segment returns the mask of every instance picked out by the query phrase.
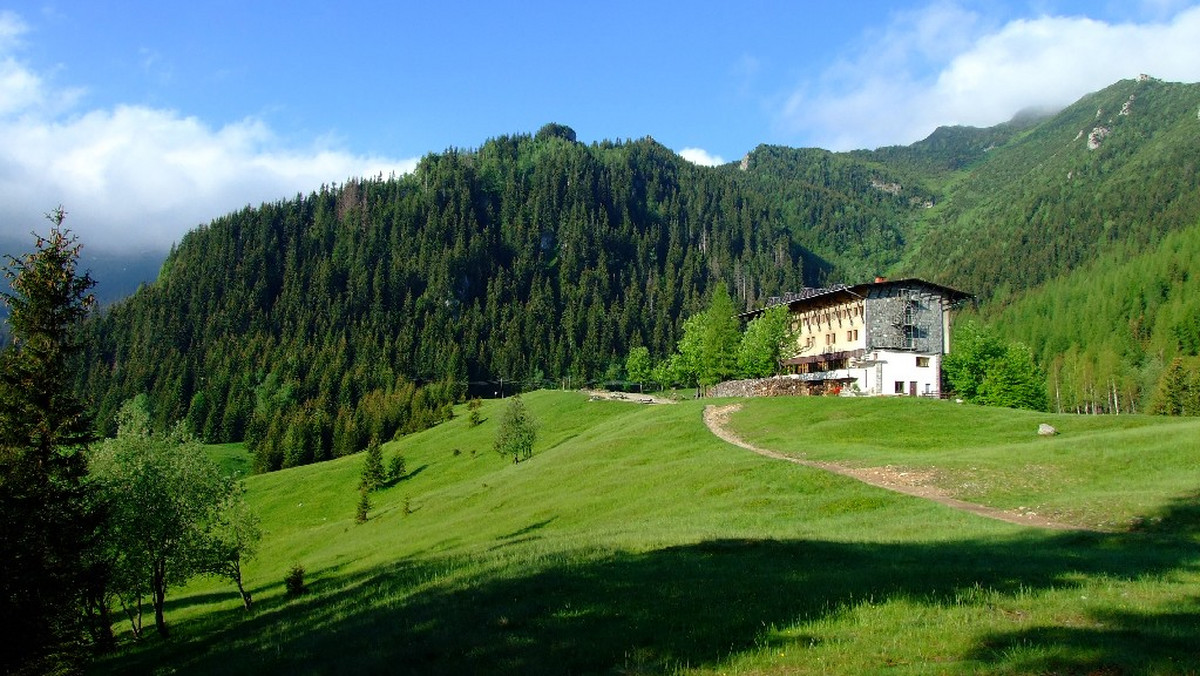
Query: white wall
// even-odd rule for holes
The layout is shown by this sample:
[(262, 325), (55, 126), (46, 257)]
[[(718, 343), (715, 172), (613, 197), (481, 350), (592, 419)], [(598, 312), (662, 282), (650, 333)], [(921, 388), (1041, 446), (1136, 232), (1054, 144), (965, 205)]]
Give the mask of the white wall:
[[(879, 350), (867, 354), (863, 361), (872, 362), (861, 367), (849, 369), (847, 375), (858, 379), (859, 390), (865, 394), (886, 395), (897, 395), (895, 382), (903, 382), (901, 395), (909, 395), (911, 382), (917, 382), (917, 394), (921, 396), (938, 396), (940, 392), (940, 380), (941, 354), (917, 354), (909, 352)], [(918, 359), (927, 360), (928, 366), (917, 366)]]

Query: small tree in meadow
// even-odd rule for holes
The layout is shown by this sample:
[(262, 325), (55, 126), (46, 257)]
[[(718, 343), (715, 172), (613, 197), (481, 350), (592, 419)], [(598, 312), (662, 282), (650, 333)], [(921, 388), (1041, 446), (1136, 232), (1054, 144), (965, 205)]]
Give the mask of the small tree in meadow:
[(644, 346), (639, 346), (631, 349), (626, 361), (625, 367), (628, 378), (632, 381), (638, 383), (639, 388), (639, 392), (644, 392), (644, 384), (651, 379), (652, 369), (652, 363), (648, 348)]
[(527, 411), (520, 395), (514, 395), (505, 410), (494, 444), (494, 449), (499, 453), (512, 456), (514, 462), (530, 458), (536, 437), (536, 424)]
[(364, 486), (360, 490), (360, 498), (357, 504), (355, 519), (356, 523), (361, 524), (367, 522), (369, 515), (369, 511), (372, 505), (370, 501), (368, 492)]
[(307, 588), (305, 584), (305, 568), (299, 564), (295, 564), (289, 571), (285, 579), (285, 587), (287, 596), (298, 596), (307, 592)]
[(384, 484), (385, 478), (382, 451), (378, 438), (372, 438), (367, 448), (362, 469), (360, 486), (365, 493), (376, 490)]
[(388, 482), (395, 483), (402, 479), (406, 473), (406, 461), (402, 454), (397, 453), (390, 459), (388, 467)]
[(482, 401), (477, 397), (471, 399), (468, 405), (469, 414), (468, 419), (471, 427), (479, 426), (483, 421), (481, 414)]

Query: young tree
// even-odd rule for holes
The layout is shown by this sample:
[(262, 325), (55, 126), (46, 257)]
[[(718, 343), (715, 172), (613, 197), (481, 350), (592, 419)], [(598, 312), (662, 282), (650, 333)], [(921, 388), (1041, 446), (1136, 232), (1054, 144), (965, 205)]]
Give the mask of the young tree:
[(1200, 415), (1200, 371), (1193, 373), (1190, 377), (1183, 358), (1175, 357), (1159, 378), (1151, 403), (1150, 412), (1157, 415), (1179, 416), (1184, 415)]
[(373, 437), (369, 443), (365, 455), (361, 475), (360, 488), (368, 492), (376, 490), (382, 486), (385, 480), (382, 450), (379, 439)]
[(256, 553), (261, 534), (258, 517), (249, 509), (244, 500), (244, 486), (238, 482), (219, 508), (207, 542), (207, 547), (200, 558), (202, 570), (207, 573), (228, 579), (236, 585), (246, 611), (252, 608), (252, 598), (243, 583), (242, 563), (252, 558)]
[(782, 360), (791, 356), (790, 348), (794, 346), (794, 338), (790, 329), (788, 309), (784, 304), (766, 309), (762, 314), (747, 325), (738, 350), (738, 365), (739, 375), (744, 378), (764, 378), (774, 375), (778, 372)]
[(403, 479), (407, 471), (406, 460), (402, 454), (397, 453), (389, 460), (387, 474), (388, 482), (393, 484)]
[(494, 443), (494, 450), (503, 455), (511, 455), (514, 463), (531, 457), (533, 446), (536, 440), (536, 423), (528, 413), (519, 394), (511, 397), (500, 424)]
[(723, 284), (716, 286), (707, 310), (689, 317), (684, 323), (682, 336), (677, 345), (677, 350), (671, 361), (671, 368), (677, 380), (704, 388), (733, 377), (737, 372), (738, 347), (741, 341), (741, 334), (727, 288)]
[(739, 323), (726, 285), (722, 283), (717, 285), (712, 294), (709, 306), (705, 313), (701, 344), (701, 352), (698, 373), (700, 385), (707, 387), (736, 376), (737, 371), (737, 355), (741, 337)]
[(355, 522), (359, 524), (365, 523), (369, 517), (369, 511), (372, 507), (369, 496), (369, 493), (365, 486), (361, 486), (359, 490), (360, 496), (359, 500), (356, 505), (356, 509)]
[(0, 634), (9, 648), (0, 654), (0, 665), (4, 670), (53, 668), (42, 659), (52, 652), (78, 646), (83, 591), (86, 584), (85, 566), (95, 543), (97, 516), (85, 478), (87, 469), (85, 451), (92, 439), (92, 423), (81, 402), (73, 395), (71, 361), (80, 349), (74, 331), (94, 305), (91, 277), (76, 272), (80, 246), (62, 225), (65, 214), (61, 207), (47, 215), (53, 226), (46, 237), (36, 236), (35, 251), (18, 257), (8, 256), (4, 270), (12, 290), (1, 294), (7, 306), (11, 343), (0, 356), (0, 515)]
[(645, 346), (639, 346), (631, 349), (628, 355), (625, 366), (627, 376), (633, 381), (638, 383), (639, 387), (639, 392), (644, 392), (644, 383), (651, 378), (652, 369), (649, 351)]
[(221, 572), (235, 565), (240, 580), (240, 563), (258, 537), (250, 515), (238, 513), (244, 509), (234, 478), (225, 475), (207, 455), (202, 445), (178, 426), (168, 434), (153, 433), (149, 427), (143, 397), (129, 401), (120, 411), (117, 437), (98, 444), (91, 456), (92, 476), (109, 514), (103, 534), (113, 556), (114, 590), (135, 626), (139, 626), (143, 598), (151, 596), (157, 630), (163, 637), (169, 635), (163, 612), (167, 590), (199, 574)]
[(478, 397), (474, 397), (469, 401), (468, 406), (469, 414), (468, 418), (470, 426), (474, 427), (482, 424), (483, 420), (481, 414), (482, 401)]

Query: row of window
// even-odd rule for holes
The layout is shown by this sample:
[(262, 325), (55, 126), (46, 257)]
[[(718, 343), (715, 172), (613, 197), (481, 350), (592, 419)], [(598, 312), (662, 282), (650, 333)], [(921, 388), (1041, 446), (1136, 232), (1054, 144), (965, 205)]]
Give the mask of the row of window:
[[(837, 342), (837, 332), (824, 333), (824, 344), (827, 346), (835, 345)], [(855, 329), (846, 331), (846, 341), (852, 342), (859, 340), (859, 330)], [(815, 336), (808, 336), (806, 340), (806, 347), (812, 347), (815, 343)]]
[(805, 316), (802, 321), (805, 328), (810, 328), (814, 323), (818, 328), (822, 323), (831, 324), (835, 319), (841, 321), (863, 316), (863, 306), (854, 306), (854, 307), (838, 309), (832, 312), (828, 311), (812, 316)]

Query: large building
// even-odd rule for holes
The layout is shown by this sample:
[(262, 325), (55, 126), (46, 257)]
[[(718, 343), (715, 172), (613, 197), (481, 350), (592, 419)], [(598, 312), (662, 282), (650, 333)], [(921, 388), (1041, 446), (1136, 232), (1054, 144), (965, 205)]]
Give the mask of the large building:
[[(850, 391), (870, 395), (940, 396), (942, 356), (950, 351), (950, 318), (951, 310), (972, 296), (963, 292), (919, 279), (886, 280), (877, 277), (874, 282), (849, 286), (841, 285), (830, 288), (807, 288), (800, 292), (771, 299), (767, 306), (786, 305), (791, 317), (791, 325), (797, 340), (793, 355), (784, 361), (785, 372), (804, 383), (804, 390), (814, 394)], [(752, 319), (760, 310), (743, 315)]]

